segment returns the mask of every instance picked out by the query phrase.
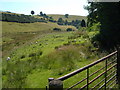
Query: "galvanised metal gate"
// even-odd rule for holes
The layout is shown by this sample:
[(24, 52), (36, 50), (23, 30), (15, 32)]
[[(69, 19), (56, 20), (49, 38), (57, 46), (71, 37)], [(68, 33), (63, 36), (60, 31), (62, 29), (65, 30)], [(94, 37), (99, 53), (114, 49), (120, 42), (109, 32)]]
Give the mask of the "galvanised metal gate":
[[(118, 48), (117, 51), (114, 52), (94, 62), (84, 67), (74, 71), (68, 74), (58, 78), (57, 79), (51, 78), (48, 79), (49, 83), (49, 89), (51, 89), (51, 90), (56, 88), (56, 89), (60, 88), (58, 89), (63, 89), (63, 85), (64, 81), (71, 77), (73, 77), (77, 74), (79, 74), (83, 72), (84, 71), (86, 71), (86, 77), (73, 84), (66, 89), (69, 89), (76, 88), (76, 86), (82, 84), (80, 83), (84, 82), (84, 85), (80, 86), (79, 87), (80, 90), (83, 89), (91, 90), (94, 89), (106, 89), (104, 90), (111, 88), (118, 88), (114, 86), (119, 85), (120, 85), (120, 48)], [(101, 67), (95, 71), (91, 73), (90, 70), (90, 69), (94, 68), (99, 64), (101, 63), (103, 67)], [(98, 82), (95, 82), (96, 81)]]

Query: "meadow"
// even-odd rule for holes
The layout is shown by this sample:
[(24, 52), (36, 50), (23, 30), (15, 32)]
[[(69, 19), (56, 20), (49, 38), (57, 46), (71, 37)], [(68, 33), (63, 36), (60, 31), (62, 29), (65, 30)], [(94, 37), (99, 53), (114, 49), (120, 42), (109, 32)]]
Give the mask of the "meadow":
[[(2, 51), (3, 55), (2, 56), (2, 63), (3, 84), (3, 88), (45, 88), (45, 87), (48, 83), (48, 78), (53, 77), (53, 78), (57, 78), (77, 69), (89, 64), (90, 63), (98, 59), (104, 55), (106, 54), (104, 53), (98, 56), (99, 52), (97, 47), (96, 49), (93, 45), (92, 46), (91, 39), (98, 31), (93, 31), (89, 32), (86, 28), (82, 28), (79, 30), (72, 26), (61, 26), (51, 22), (45, 23), (41, 22), (31, 23), (26, 23), (6, 22), (2, 22)], [(78, 81), (76, 80), (80, 77), (76, 77), (71, 79), (65, 82), (65, 88), (66, 88), (73, 82)], [(66, 29), (68, 28), (72, 28), (76, 31), (67, 32)], [(56, 27), (61, 29), (61, 31), (53, 31), (53, 27), (54, 29)], [(98, 69), (103, 65), (101, 64), (100, 63), (100, 67), (96, 67), (94, 70)], [(7, 57), (10, 57), (10, 60), (6, 61)], [(85, 74), (84, 72), (83, 75)]]
[(2, 39), (3, 43), (2, 41), (3, 47), (2, 46), (3, 50), (2, 48), (3, 52), (3, 56), (7, 54), (9, 50), (10, 51), (14, 49), (14, 48), (18, 48), (17, 47), (22, 45), (30, 40), (33, 41), (30, 39), (34, 39), (37, 36), (48, 33), (52, 33), (54, 27), (59, 28), (61, 28), (64, 32), (66, 29), (67, 28), (71, 28), (75, 29), (75, 27), (71, 26), (60, 26), (56, 24), (52, 23), (41, 23), (43, 22), (39, 23), (38, 22), (34, 23), (23, 23), (7, 22), (2, 22), (2, 29), (3, 27), (2, 34)]
[(48, 14), (48, 16), (50, 16), (54, 18), (55, 20), (59, 20), (57, 19), (62, 18), (64, 20), (66, 20), (70, 22), (73, 20), (80, 20), (84, 19), (86, 22), (87, 20), (86, 16), (82, 16), (72, 15), (68, 15), (68, 18), (65, 17), (65, 15), (55, 14)]

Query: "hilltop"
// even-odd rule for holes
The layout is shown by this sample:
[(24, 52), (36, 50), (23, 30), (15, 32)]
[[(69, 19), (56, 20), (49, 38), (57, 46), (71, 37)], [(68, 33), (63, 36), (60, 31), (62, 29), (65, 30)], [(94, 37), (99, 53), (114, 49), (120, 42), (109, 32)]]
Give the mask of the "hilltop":
[(57, 14), (48, 14), (48, 16), (50, 16), (54, 18), (55, 20), (59, 20), (57, 19), (62, 18), (64, 20), (72, 21), (73, 20), (80, 20), (84, 19), (86, 22), (87, 18), (88, 17), (84, 16), (73, 15), (69, 15), (68, 18), (65, 18), (65, 15)]
[[(61, 18), (64, 20), (68, 20), (70, 22), (73, 20), (80, 20), (85, 19), (83, 20), (87, 21), (87, 17), (85, 16), (72, 15), (68, 15), (68, 18), (65, 17), (65, 15), (59, 14), (46, 14), (48, 15), (44, 14), (47, 16), (49, 17), (47, 18), (51, 17), (55, 20), (57, 21), (60, 17)], [(43, 16), (39, 15), (29, 15), (19, 14), (7, 11), (6, 12), (4, 11), (1, 12), (0, 10), (0, 15), (2, 15), (4, 21), (4, 17), (7, 17), (8, 14), (10, 16), (8, 17), (13, 16), (16, 18), (16, 16), (20, 17), (25, 16), (26, 17), (30, 16), (38, 19), (43, 19)], [(44, 18), (46, 18), (45, 16)], [(5, 15), (7, 16), (4, 16)], [(33, 19), (33, 18), (32, 17), (32, 19)]]
[(69, 15), (67, 13), (67, 18), (66, 15), (52, 15), (54, 14), (48, 15), (44, 14), (36, 15), (30, 15), (18, 14), (10, 12), (0, 12), (0, 16), (3, 18), (0, 18), (0, 21), (14, 22), (21, 23), (31, 23), (40, 22), (48, 23), (50, 22), (59, 24), (57, 25), (66, 26), (73, 26), (77, 28), (75, 29), (80, 29), (82, 27), (86, 27), (87, 18), (85, 16), (81, 16)]

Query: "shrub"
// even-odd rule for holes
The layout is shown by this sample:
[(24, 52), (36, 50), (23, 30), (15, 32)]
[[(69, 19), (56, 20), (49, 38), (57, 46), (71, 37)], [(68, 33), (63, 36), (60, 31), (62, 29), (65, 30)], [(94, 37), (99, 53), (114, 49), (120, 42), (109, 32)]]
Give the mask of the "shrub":
[(60, 75), (65, 73), (73, 69), (74, 67), (75, 69), (75, 61), (78, 60), (79, 60), (79, 55), (80, 57), (79, 52), (79, 51), (77, 47), (70, 45), (68, 46), (63, 46), (59, 48), (61, 49), (57, 49), (49, 54), (42, 58), (41, 60), (44, 64), (43, 63), (44, 68), (53, 70), (54, 74)]
[(73, 29), (71, 28), (67, 28), (66, 31), (73, 31)]
[(60, 46), (55, 46), (55, 49), (58, 49), (59, 47)]
[(61, 31), (61, 29), (59, 28), (53, 28), (54, 31)]
[(31, 53), (30, 52), (29, 57), (32, 57), (36, 56), (36, 53), (32, 52), (34, 53)]
[(39, 50), (38, 55), (42, 55), (42, 53), (44, 52), (40, 51)]
[(21, 59), (25, 58), (25, 55), (23, 55), (20, 57)]

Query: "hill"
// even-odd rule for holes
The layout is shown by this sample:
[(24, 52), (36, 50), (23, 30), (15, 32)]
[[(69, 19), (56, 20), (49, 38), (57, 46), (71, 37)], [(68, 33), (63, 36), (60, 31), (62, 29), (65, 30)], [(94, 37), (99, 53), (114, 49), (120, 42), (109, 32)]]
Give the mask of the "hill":
[(86, 25), (87, 18), (84, 16), (78, 16), (72, 15), (68, 15), (67, 19), (65, 16), (66, 15), (45, 15), (47, 14), (39, 15), (29, 15), (19, 14), (8, 12), (0, 12), (0, 16), (2, 16), (2, 18), (0, 18), (0, 21), (14, 22), (23, 23), (29, 23), (40, 22), (44, 22), (45, 23), (50, 22), (57, 23), (59, 25), (69, 25), (74, 26), (78, 29), (82, 28), (80, 27), (85, 27)]
[[(80, 30), (76, 29), (74, 26), (66, 25), (58, 25), (57, 23), (49, 22), (50, 21), (44, 22), (24, 23), (13, 22), (0, 21), (1, 22), (2, 22), (2, 39), (3, 37), (2, 46), (2, 50), (3, 54), (2, 61), (3, 68), (2, 66), (3, 84), (3, 88), (45, 88), (48, 82), (48, 78), (51, 77), (57, 78), (58, 77), (68, 73), (94, 61), (95, 60), (100, 57), (96, 56), (98, 55), (97, 48), (94, 47), (91, 42), (91, 37), (95, 35), (98, 32), (91, 32), (87, 31), (85, 27), (80, 29)], [(78, 77), (73, 80), (72, 78), (70, 81), (66, 82), (66, 88), (71, 84), (70, 82), (76, 81), (81, 77)], [(68, 28), (72, 28), (76, 31), (67, 32), (66, 29)], [(70, 20), (75, 19), (80, 17), (73, 18), (76, 16), (71, 16), (68, 19)], [(59, 28), (62, 30), (60, 31), (56, 31), (52, 30), (55, 28)], [(10, 56), (10, 60), (6, 60), (8, 56), (9, 58)], [(55, 17), (57, 18), (56, 19), (60, 17), (59, 15)], [(85, 76), (85, 72), (83, 75)]]
[(3, 17), (1, 18), (0, 19), (0, 21), (15, 22), (22, 23), (28, 23), (41, 22), (45, 22), (47, 21), (41, 18), (36, 18), (30, 15), (19, 14), (8, 12), (0, 12), (0, 17)]
[(46, 34), (54, 32), (53, 29), (55, 28), (59, 28), (61, 29), (61, 33), (62, 32), (66, 31), (67, 28), (71, 28), (75, 30), (78, 30), (73, 26), (62, 26), (58, 25), (55, 23), (50, 22), (46, 23), (42, 22), (30, 23), (24, 23), (8, 22), (2, 22), (2, 32), (3, 38), (2, 36), (3, 43), (2, 41), (3, 47), (3, 55), (5, 55), (9, 52), (7, 51), (11, 51), (13, 48), (18, 47), (17, 44), (20, 46), (25, 43), (34, 38), (37, 36), (44, 34)]
[(57, 19), (62, 18), (63, 20), (67, 20), (71, 22), (73, 20), (83, 20), (81, 19), (87, 20), (87, 17), (85, 16), (81, 16), (73, 15), (69, 15), (68, 18), (67, 17), (66, 19), (64, 15), (56, 14), (48, 14), (48, 16), (50, 16), (54, 18), (55, 20), (59, 20)]

